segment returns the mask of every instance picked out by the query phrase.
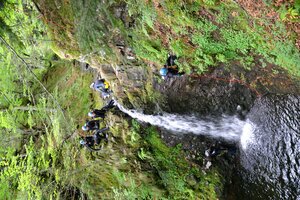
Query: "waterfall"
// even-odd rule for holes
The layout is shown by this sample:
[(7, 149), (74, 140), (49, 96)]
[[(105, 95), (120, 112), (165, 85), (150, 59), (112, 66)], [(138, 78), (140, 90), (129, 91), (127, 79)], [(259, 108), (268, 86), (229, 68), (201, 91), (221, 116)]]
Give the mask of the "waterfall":
[[(156, 126), (166, 129), (175, 133), (192, 133), (198, 135), (203, 135), (215, 138), (222, 138), (228, 141), (237, 141), (241, 140), (243, 148), (246, 148), (247, 142), (251, 137), (252, 125), (247, 121), (241, 121), (238, 117), (234, 116), (228, 116), (224, 115), (218, 118), (214, 118), (202, 119), (195, 116), (181, 115), (174, 114), (164, 113), (157, 115), (150, 115), (144, 114), (135, 110), (129, 110), (125, 108), (119, 104), (117, 104), (120, 110), (139, 121), (145, 122), (150, 124)], [(240, 137), (243, 135), (243, 138)]]

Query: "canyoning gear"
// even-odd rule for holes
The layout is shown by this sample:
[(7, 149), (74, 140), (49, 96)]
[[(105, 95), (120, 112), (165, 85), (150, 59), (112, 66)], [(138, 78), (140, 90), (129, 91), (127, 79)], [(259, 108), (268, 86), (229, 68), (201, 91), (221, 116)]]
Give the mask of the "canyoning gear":
[(89, 87), (92, 89), (94, 89), (94, 83), (95, 85), (94, 81)]
[(108, 82), (104, 79), (99, 79), (97, 80), (90, 85), (90, 89), (91, 88), (101, 93), (101, 97), (104, 99), (108, 98), (112, 92), (110, 89), (110, 86)]
[(166, 68), (165, 67), (160, 70), (160, 73), (163, 79), (174, 77), (179, 76), (181, 76), (185, 73), (183, 72), (179, 72), (178, 68), (177, 66), (174, 66)]
[(107, 89), (110, 87), (109, 83), (108, 82), (104, 80), (104, 88)]
[(212, 158), (224, 155), (230, 156), (234, 156), (236, 154), (236, 150), (237, 150), (235, 146), (230, 145), (226, 144), (221, 144), (223, 143), (218, 142), (209, 147), (205, 152), (205, 156), (208, 157)]
[(165, 65), (163, 66), (168, 67), (175, 66), (176, 65), (175, 61), (177, 58), (177, 56), (175, 55), (168, 54), (168, 57)]
[(114, 108), (115, 106), (115, 102), (112, 98), (112, 100), (110, 100), (108, 104), (101, 109), (103, 109), (107, 111), (110, 109)]
[(162, 76), (166, 76), (168, 72), (168, 69), (164, 67), (165, 68), (161, 68), (160, 71), (160, 75)]
[(93, 83), (95, 83), (94, 86), (95, 89), (104, 88), (105, 88), (105, 84), (104, 81), (105, 83), (104, 79), (100, 79), (102, 80), (97, 80)]
[(95, 109), (92, 111), (88, 113), (88, 116), (92, 118), (96, 118), (100, 117), (101, 118), (105, 118), (105, 116), (106, 112), (113, 108), (114, 106), (115, 108), (114, 102), (115, 104), (114, 100), (111, 100), (107, 105), (103, 107), (99, 110), (100, 109)]
[(108, 92), (105, 90), (108, 90), (110, 86), (108, 82), (104, 79), (99, 79), (97, 80), (90, 85), (90, 89), (91, 88), (97, 91), (102, 92)]
[(84, 131), (88, 131), (89, 130), (89, 126), (88, 128), (85, 124), (83, 127), (82, 125), (82, 130)]
[(88, 116), (92, 118), (96, 117), (95, 116), (95, 115), (94, 111), (92, 111), (88, 113)]
[(105, 140), (107, 143), (108, 139), (108, 135), (104, 132), (110, 129), (108, 128), (110, 127), (106, 127), (99, 130), (96, 130), (93, 136), (94, 138), (94, 142), (95, 140), (96, 144), (100, 144), (101, 140)]
[(105, 115), (106, 111), (102, 109), (101, 110), (95, 109), (94, 110), (88, 113), (88, 116), (92, 118), (96, 118), (100, 117), (101, 118), (105, 118)]
[(179, 72), (178, 66), (176, 65), (175, 61), (177, 58), (177, 56), (175, 55), (168, 54), (168, 57), (166, 63), (162, 69), (160, 69), (160, 74), (162, 77), (164, 79), (176, 76), (180, 76), (184, 74), (183, 72)]
[(86, 146), (89, 150), (94, 151), (98, 151), (102, 149), (94, 149), (93, 147), (96, 145), (98, 145), (103, 141), (107, 143), (108, 141), (108, 134), (103, 132), (109, 130), (109, 127), (106, 127), (99, 130), (96, 130), (93, 135), (89, 136), (86, 136), (81, 139), (83, 140), (80, 140), (80, 144)]
[(106, 90), (101, 92), (101, 95), (102, 99), (106, 99), (110, 97), (110, 95), (112, 92), (112, 91), (108, 89)]
[(91, 147), (95, 145), (96, 143), (94, 137), (95, 136), (86, 136), (83, 138), (84, 144), (83, 145)]
[(87, 144), (86, 143), (86, 141), (82, 140), (80, 140), (80, 144), (83, 145)]
[(82, 125), (82, 130), (87, 131), (91, 130), (95, 130), (99, 129), (99, 125), (100, 121), (98, 120), (90, 120), (92, 121), (87, 121), (84, 125), (83, 127)]

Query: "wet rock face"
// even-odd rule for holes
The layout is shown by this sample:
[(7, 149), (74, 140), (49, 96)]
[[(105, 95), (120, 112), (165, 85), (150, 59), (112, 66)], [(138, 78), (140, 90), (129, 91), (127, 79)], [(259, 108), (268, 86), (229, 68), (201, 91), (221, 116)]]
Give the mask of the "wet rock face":
[(140, 88), (142, 87), (143, 88), (147, 78), (146, 76), (147, 72), (145, 68), (140, 66), (126, 66), (122, 65), (124, 66), (116, 66), (115, 69), (116, 75), (119, 80), (120, 84), (125, 87), (129, 89)]
[(252, 105), (256, 97), (255, 93), (248, 88), (240, 84), (236, 83), (229, 83), (221, 81), (217, 81), (209, 78), (194, 78), (186, 76), (168, 79), (159, 85), (156, 85), (157, 90), (158, 90), (165, 95), (167, 101), (167, 105), (163, 105), (163, 109), (168, 112), (172, 113), (187, 114), (211, 115), (226, 114), (235, 114), (239, 105), (243, 111), (247, 111)]
[(147, 108), (147, 103), (142, 95), (142, 94), (146, 94), (145, 89), (148, 80), (150, 75), (148, 70), (144, 66), (125, 65), (103, 64), (100, 65), (96, 62), (92, 63), (92, 67), (97, 69), (101, 78), (103, 78), (108, 81), (113, 92), (113, 96), (123, 105), (128, 108), (134, 108), (139, 109), (143, 107)]

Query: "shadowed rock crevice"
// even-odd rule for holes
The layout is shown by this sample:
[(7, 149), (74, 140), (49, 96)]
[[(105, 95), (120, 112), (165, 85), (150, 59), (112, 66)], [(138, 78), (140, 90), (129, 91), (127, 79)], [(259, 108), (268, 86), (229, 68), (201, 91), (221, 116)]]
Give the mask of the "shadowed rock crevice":
[(200, 115), (234, 114), (238, 106), (241, 106), (242, 109), (249, 109), (255, 100), (256, 96), (251, 90), (241, 85), (236, 83), (230, 84), (220, 81), (210, 80), (212, 79), (200, 78), (194, 79), (186, 76), (175, 79), (171, 79), (166, 81), (161, 85), (157, 85), (157, 89), (163, 93), (166, 97), (167, 103), (164, 108), (167, 111), (172, 113), (187, 114), (196, 113)]

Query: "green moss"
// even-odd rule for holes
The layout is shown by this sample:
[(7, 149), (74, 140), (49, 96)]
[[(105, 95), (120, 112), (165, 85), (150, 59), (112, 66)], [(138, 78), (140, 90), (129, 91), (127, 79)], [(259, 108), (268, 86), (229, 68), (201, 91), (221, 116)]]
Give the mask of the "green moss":
[(54, 42), (52, 48), (62, 57), (67, 59), (71, 59), (73, 57), (80, 55), (80, 54), (77, 42), (73, 36), (75, 28), (74, 19), (74, 13), (71, 6), (68, 1), (61, 1), (57, 2), (52, 0), (42, 1), (36, 0), (36, 4), (41, 12), (43, 21), (47, 24), (48, 32), (50, 36)]
[(80, 72), (79, 67), (72, 66), (72, 62), (67, 62), (65, 63), (58, 63), (45, 75), (44, 79), (47, 79), (46, 84), (47, 88), (56, 92), (58, 99), (62, 106), (67, 112), (71, 114), (70, 118), (75, 119), (80, 119), (78, 122), (77, 120), (73, 123), (82, 123), (86, 117), (86, 113), (89, 111), (93, 104), (91, 97), (93, 97), (92, 91), (89, 87), (89, 85), (92, 81), (93, 78), (92, 75), (87, 75), (82, 72)]
[[(91, 199), (213, 199), (218, 199), (216, 188), (222, 188), (221, 178), (216, 170), (202, 171), (199, 166), (185, 158), (185, 153), (180, 146), (169, 147), (161, 140), (157, 131), (152, 127), (145, 127), (121, 114), (109, 113), (106, 121), (110, 128), (110, 143), (104, 146), (102, 151), (92, 153), (78, 146), (80, 132), (75, 126), (83, 124), (86, 114), (90, 108), (100, 108), (104, 103), (88, 87), (92, 79), (92, 75), (85, 75), (77, 69), (72, 67), (70, 62), (57, 62), (46, 74), (43, 81), (56, 98), (67, 117), (65, 119), (60, 112), (45, 112), (45, 108), (58, 109), (48, 96), (42, 94), (38, 102), (41, 112), (24, 114), (18, 118), (31, 128), (44, 128), (43, 136), (36, 135), (23, 150), (28, 156), (22, 158), (15, 155), (15, 151), (6, 156), (11, 159), (1, 161), (1, 166), (8, 170), (9, 176), (1, 176), (2, 183), (0, 188), (3, 193), (9, 191), (11, 186), (22, 191), (18, 194), (30, 198), (67, 198), (64, 193), (71, 191), (77, 191)], [(42, 18), (47, 25), (51, 37), (54, 41), (53, 50), (62, 57), (69, 59), (85, 56), (86, 60), (95, 60), (97, 64), (122, 62), (115, 44), (122, 43), (134, 49), (139, 64), (150, 63), (158, 69), (164, 64), (169, 51), (180, 57), (177, 61), (180, 69), (188, 73), (202, 73), (213, 67), (224, 63), (230, 66), (231, 62), (239, 61), (246, 69), (252, 69), (255, 56), (259, 55), (269, 62), (282, 66), (291, 73), (299, 76), (299, 52), (286, 34), (286, 30), (282, 23), (272, 24), (261, 19), (249, 20), (247, 14), (235, 3), (212, 0), (184, 1), (161, 1), (159, 6), (157, 2), (143, 0), (109, 1), (87, 1), (73, 0), (69, 1), (37, 0), (37, 4), (42, 13)], [(133, 106), (153, 110), (156, 103), (164, 102), (161, 96), (152, 86), (152, 67), (149, 71), (149, 78), (143, 87), (126, 93)], [(125, 9), (125, 23), (118, 18), (115, 12), (118, 7)], [(9, 125), (13, 117), (2, 114), (3, 126)], [(130, 26), (126, 24), (129, 19), (135, 19), (134, 25)], [(4, 198), (17, 197), (14, 191), (11, 196), (1, 196)], [(275, 75), (279, 70), (272, 70)], [(242, 74), (241, 79), (247, 81)], [(269, 30), (261, 24), (268, 26)], [(130, 60), (125, 62), (131, 64)]]
[[(299, 59), (295, 59), (300, 55), (294, 44), (292, 44), (292, 37), (288, 43), (288, 48), (284, 48), (287, 43), (285, 38), (286, 30), (282, 22), (271, 23), (263, 19), (254, 20), (254, 24), (250, 23), (248, 15), (234, 2), (204, 1), (180, 2), (167, 1), (159, 3), (162, 7), (148, 10), (146, 15), (137, 8), (134, 13), (137, 18), (137, 27), (131, 30), (133, 34), (135, 42), (130, 43), (136, 50), (137, 57), (152, 61), (157, 65), (158, 69), (166, 58), (166, 52), (171, 51), (183, 59), (178, 59), (178, 64), (181, 69), (189, 73), (193, 72), (202, 73), (206, 71), (210, 67), (236, 60), (240, 61), (246, 69), (252, 69), (255, 65), (248, 56), (252, 54), (252, 61), (255, 55), (263, 55), (269, 62), (277, 64), (286, 69), (293, 75), (299, 76)], [(142, 1), (137, 5), (133, 5), (128, 1), (129, 10), (137, 7), (142, 8), (146, 2)], [(160, 41), (156, 45), (148, 41)], [(271, 31), (265, 29), (265, 26), (271, 27)], [(156, 17), (145, 17), (150, 14)]]
[[(149, 161), (154, 168), (156, 169), (160, 179), (160, 182), (165, 188), (168, 192), (168, 196), (177, 199), (193, 199), (197, 198), (212, 199), (218, 198), (214, 189), (215, 186), (220, 186), (219, 175), (216, 173), (209, 176), (204, 176), (201, 171), (191, 165), (185, 158), (180, 146), (173, 148), (168, 147), (162, 142), (154, 128), (148, 128), (147, 130), (148, 134), (146, 140), (149, 146), (149, 150), (151, 154), (152, 159), (149, 159)], [(191, 176), (197, 177), (198, 187), (194, 188), (188, 183), (187, 178)], [(208, 186), (204, 184), (204, 183), (208, 181), (212, 184)], [(210, 193), (210, 196), (203, 195), (203, 193)]]
[[(160, 199), (218, 199), (215, 189), (217, 187), (222, 188), (219, 174), (214, 170), (207, 172), (210, 175), (205, 175), (188, 161), (185, 158), (184, 153), (179, 146), (173, 148), (166, 146), (159, 136), (155, 128), (151, 127), (146, 128), (139, 125), (136, 121), (132, 121), (131, 134), (133, 133), (141, 135), (145, 140), (140, 139), (136, 140), (137, 148), (138, 150), (134, 153), (142, 167), (138, 170), (136, 165), (134, 172), (119, 171), (119, 170), (114, 171), (114, 175), (119, 183), (119, 187), (113, 186), (113, 197), (116, 199), (134, 199), (138, 198), (147, 199), (151, 199), (155, 198)], [(143, 168), (147, 165), (148, 168), (145, 172)], [(149, 165), (150, 165), (153, 170), (149, 171)]]

